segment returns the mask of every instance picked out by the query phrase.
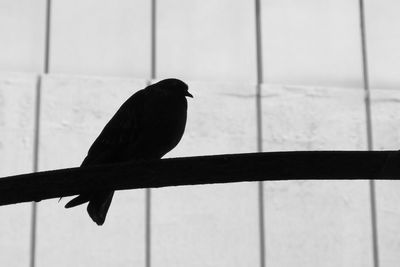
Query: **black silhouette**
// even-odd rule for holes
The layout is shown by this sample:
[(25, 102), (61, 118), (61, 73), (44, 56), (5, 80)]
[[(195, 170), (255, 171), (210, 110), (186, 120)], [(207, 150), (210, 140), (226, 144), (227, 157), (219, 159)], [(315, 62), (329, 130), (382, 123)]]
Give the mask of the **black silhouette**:
[[(159, 159), (176, 146), (183, 135), (186, 123), (187, 111), (187, 101), (185, 97), (193, 97), (188, 91), (188, 86), (183, 82), (177, 79), (166, 79), (149, 86), (133, 94), (120, 108), (117, 112), (107, 124), (90, 148), (86, 157), (80, 166), (97, 165), (107, 163), (112, 163), (142, 159), (146, 160), (153, 159)], [(69, 208), (88, 202), (89, 202), (87, 209), (89, 215), (98, 225), (102, 225), (104, 222), (115, 191), (97, 191), (89, 194), (82, 194), (69, 201), (64, 207)]]

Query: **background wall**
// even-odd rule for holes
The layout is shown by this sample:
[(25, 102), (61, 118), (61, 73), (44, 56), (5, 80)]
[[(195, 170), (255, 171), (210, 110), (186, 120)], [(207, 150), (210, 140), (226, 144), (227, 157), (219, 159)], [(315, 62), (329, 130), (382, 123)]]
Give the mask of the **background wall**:
[[(52, 0), (50, 10), (48, 73), (45, 69), (46, 17), (47, 0), (0, 0), (0, 176), (31, 172), (35, 167), (35, 148), (38, 143), (38, 165), (40, 170), (78, 166), (85, 156), (90, 145), (123, 101), (153, 78), (177, 77), (187, 81), (195, 98), (189, 101), (187, 130), (180, 144), (167, 157), (228, 153), (253, 152), (261, 145), (264, 151), (291, 150), (367, 149), (367, 123), (362, 64), (359, 0), (261, 1), (262, 56), (256, 52), (255, 5), (253, 1), (237, 0), (165, 0), (156, 2), (155, 62), (152, 66), (151, 49), (152, 2), (143, 0)], [(99, 228), (89, 219), (84, 206), (66, 211), (57, 199), (40, 202), (34, 210), (31, 203), (0, 207), (0, 266), (262, 266), (260, 258), (266, 258), (265, 266), (374, 266), (370, 189), (369, 181), (299, 181), (286, 182), (246, 183), (156, 189), (151, 191), (151, 221), (144, 219), (147, 208), (144, 190), (123, 191), (116, 194), (105, 225)], [(398, 149), (400, 145), (400, 74), (400, 19), (397, 13), (400, 3), (394, 0), (364, 0), (371, 99), (373, 149)], [(380, 267), (398, 266), (400, 262), (400, 184), (396, 181), (376, 182), (376, 194), (379, 260)], [(257, 56), (263, 61), (262, 84), (257, 88)], [(256, 100), (261, 99), (261, 125), (257, 125)], [(145, 235), (146, 226), (151, 229), (151, 251)], [(39, 123), (39, 142), (35, 144), (36, 117)], [(262, 143), (257, 143), (257, 127), (262, 127)], [(265, 246), (260, 245), (261, 229), (265, 229)], [(264, 222), (260, 221), (260, 206), (265, 214)], [(40, 102), (40, 117), (35, 113)]]

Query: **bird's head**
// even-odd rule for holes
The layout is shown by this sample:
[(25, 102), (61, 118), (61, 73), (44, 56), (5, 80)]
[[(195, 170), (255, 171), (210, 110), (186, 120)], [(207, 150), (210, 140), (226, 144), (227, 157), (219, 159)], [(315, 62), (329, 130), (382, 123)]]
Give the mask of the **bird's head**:
[(170, 79), (165, 79), (160, 81), (157, 83), (152, 85), (152, 86), (155, 90), (160, 90), (160, 92), (170, 95), (183, 96), (189, 97), (193, 98), (193, 95), (188, 92), (188, 85), (182, 81), (178, 79), (172, 78), (168, 78)]

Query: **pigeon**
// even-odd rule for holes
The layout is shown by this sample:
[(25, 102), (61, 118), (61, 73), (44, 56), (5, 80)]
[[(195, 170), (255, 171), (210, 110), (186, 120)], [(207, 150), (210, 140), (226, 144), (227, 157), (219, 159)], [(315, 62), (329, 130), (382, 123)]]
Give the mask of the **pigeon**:
[[(144, 89), (138, 91), (131, 96), (119, 109), (107, 124), (90, 148), (86, 157), (80, 167), (87, 166), (114, 163), (127, 161), (160, 159), (177, 145), (182, 138), (185, 128), (187, 116), (187, 102), (186, 97), (193, 97), (188, 91), (188, 85), (179, 79), (170, 78), (148, 86)], [(70, 201), (65, 206), (65, 208), (71, 208), (88, 202), (87, 211), (92, 220), (99, 225), (103, 225), (115, 191), (104, 190), (81, 194)]]

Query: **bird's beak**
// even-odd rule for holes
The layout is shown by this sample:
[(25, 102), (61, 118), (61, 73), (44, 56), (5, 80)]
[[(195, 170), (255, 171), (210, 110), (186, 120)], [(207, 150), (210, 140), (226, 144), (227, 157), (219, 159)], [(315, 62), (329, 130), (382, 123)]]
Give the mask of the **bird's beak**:
[(187, 91), (185, 92), (185, 96), (192, 98), (193, 98), (193, 95), (191, 94)]

